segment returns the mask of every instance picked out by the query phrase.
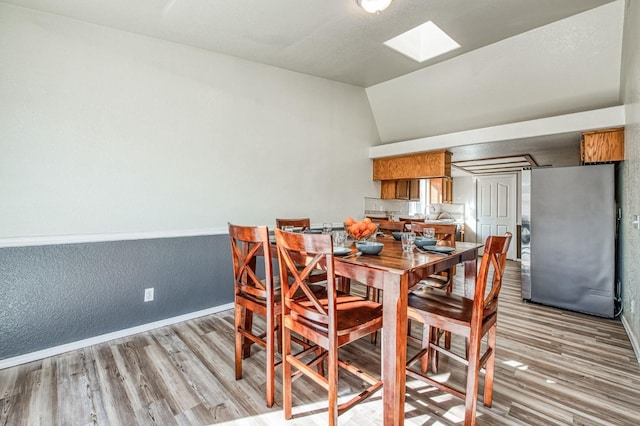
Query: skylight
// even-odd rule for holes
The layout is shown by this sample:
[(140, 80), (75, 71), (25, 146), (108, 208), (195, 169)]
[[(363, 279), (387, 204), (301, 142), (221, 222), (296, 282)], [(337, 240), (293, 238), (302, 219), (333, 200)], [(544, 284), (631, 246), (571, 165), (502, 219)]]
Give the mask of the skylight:
[(461, 46), (437, 26), (431, 20), (389, 40), (383, 44), (413, 59), (418, 62), (423, 62), (458, 48)]

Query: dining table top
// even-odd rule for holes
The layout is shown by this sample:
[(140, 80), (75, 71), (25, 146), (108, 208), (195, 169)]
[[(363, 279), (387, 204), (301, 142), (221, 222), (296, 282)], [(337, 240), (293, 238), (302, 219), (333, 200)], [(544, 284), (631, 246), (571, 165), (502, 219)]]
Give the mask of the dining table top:
[[(373, 255), (363, 254), (355, 256), (358, 250), (354, 242), (350, 253), (342, 256), (335, 255), (335, 259), (345, 262), (352, 263), (363, 263), (393, 272), (400, 273), (420, 267), (426, 263), (430, 263), (434, 261), (439, 261), (446, 257), (470, 250), (474, 250), (480, 248), (482, 244), (467, 242), (456, 242), (455, 246), (451, 252), (443, 252), (433, 251), (429, 249), (420, 249), (416, 247), (410, 252), (403, 252), (401, 242), (396, 240), (391, 236), (380, 236), (375, 239), (376, 242), (380, 242), (384, 244), (383, 250), (378, 255)], [(344, 245), (349, 247), (348, 243)]]

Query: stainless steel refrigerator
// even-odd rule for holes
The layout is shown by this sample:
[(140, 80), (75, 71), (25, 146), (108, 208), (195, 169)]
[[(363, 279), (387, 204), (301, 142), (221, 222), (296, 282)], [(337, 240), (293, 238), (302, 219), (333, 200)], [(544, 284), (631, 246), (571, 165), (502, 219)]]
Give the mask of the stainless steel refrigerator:
[(522, 217), (521, 250), (522, 298), (533, 302), (605, 317), (614, 317), (615, 277), (616, 213), (615, 192), (615, 173), (613, 163), (587, 166), (531, 169), (522, 172)]

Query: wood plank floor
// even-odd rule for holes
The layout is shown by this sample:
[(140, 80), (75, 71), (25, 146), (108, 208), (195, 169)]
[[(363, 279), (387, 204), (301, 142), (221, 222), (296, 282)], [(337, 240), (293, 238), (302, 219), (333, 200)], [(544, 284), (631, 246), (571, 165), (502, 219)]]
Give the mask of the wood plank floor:
[[(295, 382), (294, 419), (286, 423), (281, 412), (281, 380), (278, 373), (276, 406), (268, 410), (264, 402), (264, 353), (257, 347), (244, 363), (245, 378), (235, 382), (233, 367), (233, 312), (227, 311), (0, 371), (0, 425), (201, 425), (210, 424), (267, 425), (280, 424), (309, 426), (326, 424), (326, 393), (304, 377)], [(479, 403), (477, 424), (482, 425), (640, 425), (640, 368), (620, 322), (522, 302), (520, 296), (519, 263), (510, 262), (501, 295), (494, 400), (493, 408), (487, 409)], [(460, 425), (464, 403), (421, 382), (409, 380), (406, 391), (406, 425)], [(380, 392), (339, 418), (341, 424), (380, 425), (382, 413), (381, 396)], [(380, 347), (373, 347), (365, 337), (344, 350), (340, 356), (379, 375)], [(462, 385), (464, 372), (458, 363), (441, 359), (442, 378)], [(345, 373), (341, 378), (341, 396), (348, 398), (364, 385)], [(454, 347), (460, 348), (464, 342), (454, 339)], [(416, 347), (410, 343), (409, 354), (415, 353)]]

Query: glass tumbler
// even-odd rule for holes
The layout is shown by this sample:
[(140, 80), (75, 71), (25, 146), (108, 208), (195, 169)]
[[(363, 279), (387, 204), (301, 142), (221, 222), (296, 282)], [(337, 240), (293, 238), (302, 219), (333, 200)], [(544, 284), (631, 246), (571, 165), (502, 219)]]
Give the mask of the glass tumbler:
[(424, 228), (423, 231), (423, 236), (428, 239), (434, 239), (435, 235), (435, 229), (433, 228)]
[(414, 232), (404, 232), (401, 234), (401, 238), (402, 248), (403, 252), (411, 252), (413, 251), (414, 243), (416, 235)]
[(333, 238), (333, 245), (336, 247), (344, 247), (344, 246), (346, 239), (346, 231), (342, 230), (337, 230), (332, 232)]

